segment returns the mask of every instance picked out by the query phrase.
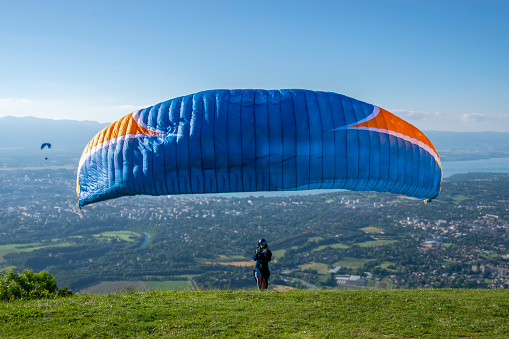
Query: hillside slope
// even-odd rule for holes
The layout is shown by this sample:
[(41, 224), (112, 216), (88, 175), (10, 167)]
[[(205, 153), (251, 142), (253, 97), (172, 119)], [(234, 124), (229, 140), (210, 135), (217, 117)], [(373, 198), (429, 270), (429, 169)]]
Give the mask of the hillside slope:
[(156, 291), (98, 295), (80, 295), (52, 300), (0, 302), (0, 326), (3, 338), (24, 337), (51, 338), (70, 337), (74, 338), (91, 337), (96, 338), (117, 337), (202, 337), (207, 336), (230, 337), (364, 337), (419, 337), (423, 336), (437, 338), (454, 336), (465, 337), (507, 338), (509, 334), (509, 292), (505, 290), (441, 290), (422, 289), (416, 290), (364, 291), (311, 291), (263, 292), (221, 291)]

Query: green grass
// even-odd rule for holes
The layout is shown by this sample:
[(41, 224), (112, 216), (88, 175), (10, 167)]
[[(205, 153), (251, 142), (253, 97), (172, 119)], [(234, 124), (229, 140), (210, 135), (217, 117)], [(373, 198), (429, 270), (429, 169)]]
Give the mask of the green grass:
[(99, 283), (81, 290), (80, 293), (87, 294), (112, 293), (118, 293), (130, 290), (140, 291), (151, 290), (165, 290), (188, 289), (192, 287), (192, 283), (188, 280), (176, 281), (143, 281), (103, 281)]
[(156, 291), (98, 295), (78, 295), (71, 297), (48, 300), (0, 302), (0, 325), (3, 338), (152, 338), (183, 337), (200, 338), (204, 337), (267, 338), (333, 338), (342, 337), (375, 338), (381, 337), (402, 338), (426, 337), (431, 338), (458, 337), (481, 338), (507, 338), (509, 334), (509, 290), (442, 290), (420, 289), (415, 290), (359, 291), (309, 291), (295, 290), (284, 292), (232, 291)]
[(188, 289), (192, 288), (192, 283), (189, 281), (146, 281), (145, 284), (149, 290), (173, 290), (185, 288)]
[(99, 283), (81, 290), (79, 292), (86, 294), (109, 293), (113, 293), (120, 292), (128, 290), (132, 290), (143, 291), (143, 287), (140, 281), (103, 281)]

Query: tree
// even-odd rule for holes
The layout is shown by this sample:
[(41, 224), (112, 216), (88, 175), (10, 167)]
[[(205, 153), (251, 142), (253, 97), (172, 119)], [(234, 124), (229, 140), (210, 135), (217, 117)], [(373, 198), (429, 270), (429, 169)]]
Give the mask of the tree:
[(60, 291), (59, 291), (54, 277), (43, 271), (36, 273), (30, 270), (25, 270), (21, 273), (17, 273), (10, 269), (5, 272), (7, 273), (0, 275), (0, 300), (9, 301), (19, 299), (39, 299), (53, 297), (57, 295), (68, 296), (72, 294), (66, 287)]

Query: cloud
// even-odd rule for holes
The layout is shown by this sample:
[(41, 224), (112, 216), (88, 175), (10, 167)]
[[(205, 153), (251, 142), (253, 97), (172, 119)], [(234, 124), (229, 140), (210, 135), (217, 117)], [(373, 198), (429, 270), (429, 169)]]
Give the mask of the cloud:
[(465, 114), (461, 115), (461, 120), (464, 122), (476, 122), (485, 121), (486, 119), (486, 115), (482, 113), (467, 113), (469, 114)]
[(431, 118), (442, 118), (445, 116), (439, 112), (420, 112), (405, 110), (400, 110), (396, 109), (394, 110), (388, 110), (392, 113), (406, 120), (419, 120)]
[(472, 122), (494, 121), (509, 120), (509, 114), (496, 115), (492, 114), (490, 115), (482, 113), (467, 113), (469, 114), (465, 114), (461, 115), (461, 121), (469, 123)]
[(509, 114), (496, 114), (476, 113), (456, 114), (437, 112), (427, 112), (396, 109), (389, 109), (389, 111), (402, 118), (423, 131), (432, 130), (466, 132), (485, 131), (509, 132)]
[(13, 104), (22, 103), (26, 103), (30, 101), (28, 99), (20, 98), (0, 98), (0, 103), (6, 103)]

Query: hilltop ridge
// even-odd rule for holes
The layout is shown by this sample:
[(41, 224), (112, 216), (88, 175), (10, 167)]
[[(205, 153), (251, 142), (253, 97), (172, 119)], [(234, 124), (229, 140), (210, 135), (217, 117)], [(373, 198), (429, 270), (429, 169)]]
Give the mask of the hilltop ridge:
[(208, 336), (231, 337), (259, 337), (263, 338), (294, 337), (318, 338), (331, 337), (429, 337), (436, 338), (447, 337), (506, 338), (509, 334), (509, 292), (505, 290), (441, 290), (412, 290), (370, 291), (290, 291), (286, 292), (204, 291), (156, 291), (95, 295), (77, 295), (73, 297), (31, 301), (0, 302), (0, 318), (3, 338), (24, 337), (52, 338), (59, 337), (125, 338), (132, 337), (203, 337)]

